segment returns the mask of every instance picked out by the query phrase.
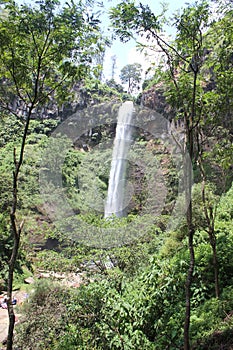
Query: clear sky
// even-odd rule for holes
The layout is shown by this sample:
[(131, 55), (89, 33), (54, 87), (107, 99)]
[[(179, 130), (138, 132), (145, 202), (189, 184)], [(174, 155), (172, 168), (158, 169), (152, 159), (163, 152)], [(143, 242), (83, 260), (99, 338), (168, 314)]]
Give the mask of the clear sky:
[[(105, 56), (104, 73), (104, 79), (110, 79), (112, 72), (112, 62), (111, 57), (116, 55), (116, 67), (114, 79), (119, 82), (119, 77), (120, 71), (124, 66), (128, 64), (137, 62), (143, 64), (144, 57), (136, 51), (136, 44), (133, 40), (128, 43), (122, 43), (117, 39), (107, 51)], [(168, 6), (168, 10), (167, 15), (169, 17), (178, 10), (183, 8), (187, 6), (187, 3), (191, 3), (193, 1), (181, 0), (168, 0), (164, 1)], [(148, 5), (155, 14), (160, 14), (162, 9), (161, 1), (155, 0), (139, 0), (143, 4)], [(103, 1), (106, 6), (106, 14), (103, 15), (103, 21), (106, 29), (108, 25), (107, 12), (109, 8), (114, 6), (120, 2), (120, 0), (107, 0)], [(172, 33), (172, 28), (166, 28), (166, 32), (171, 35)]]

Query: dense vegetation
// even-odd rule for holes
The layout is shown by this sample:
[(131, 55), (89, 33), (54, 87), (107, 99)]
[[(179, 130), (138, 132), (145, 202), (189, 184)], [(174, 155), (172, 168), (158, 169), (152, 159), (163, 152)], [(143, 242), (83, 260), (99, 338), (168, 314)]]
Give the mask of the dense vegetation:
[[(57, 349), (139, 349), (230, 350), (233, 346), (233, 237), (232, 134), (233, 130), (232, 45), (233, 39), (231, 2), (202, 1), (187, 6), (169, 22), (177, 28), (175, 40), (165, 39), (163, 32), (165, 13), (158, 15), (152, 13), (149, 7), (129, 1), (120, 2), (109, 12), (113, 33), (124, 42), (135, 36), (147, 36), (148, 45), (138, 44), (141, 50), (151, 48), (160, 52), (160, 63), (151, 62), (150, 75), (143, 83), (143, 91), (136, 97), (135, 92), (140, 80), (141, 66), (137, 64), (125, 66), (121, 73), (122, 84), (127, 83), (126, 90), (112, 78), (105, 82), (101, 80), (104, 53), (110, 42), (101, 31), (101, 24), (91, 9), (93, 1), (72, 2), (60, 8), (57, 0), (42, 1), (34, 5), (18, 5), (11, 1), (4, 2), (1, 9), (0, 26), (0, 173), (0, 289), (8, 292), (9, 330), (7, 349)], [(104, 202), (107, 192), (111, 162), (111, 150), (115, 133), (118, 109), (122, 102), (129, 99), (145, 107), (135, 107), (142, 119), (148, 112), (147, 106), (169, 119), (171, 127), (169, 134), (170, 142), (153, 134), (153, 123), (148, 128), (138, 127), (134, 129), (134, 141), (129, 154), (128, 176), (134, 191), (129, 202), (127, 217), (104, 219)], [(19, 308), (21, 321), (15, 326), (14, 309), (10, 303), (14, 288), (29, 292), (29, 298)], [(45, 279), (38, 278), (49, 272), (65, 275), (66, 285), (53, 278)], [(79, 273), (82, 279), (77, 288), (70, 287), (70, 279)], [(174, 207), (186, 202), (186, 212), (176, 216)], [(26, 286), (24, 282), (30, 275), (34, 280), (33, 286)], [(176, 152), (179, 156), (179, 170), (175, 161)]]

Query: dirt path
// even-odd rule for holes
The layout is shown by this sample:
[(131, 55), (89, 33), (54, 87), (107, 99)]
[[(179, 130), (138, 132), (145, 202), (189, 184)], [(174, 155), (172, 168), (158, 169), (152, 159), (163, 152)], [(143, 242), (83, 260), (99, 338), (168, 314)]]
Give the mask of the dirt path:
[[(8, 313), (6, 309), (0, 309), (0, 344), (6, 339), (7, 335), (8, 325)], [(0, 349), (1, 349), (1, 345), (0, 345)]]
[[(8, 329), (8, 313), (7, 309), (4, 309), (0, 308), (0, 350), (3, 350), (2, 343), (7, 337)], [(21, 303), (25, 300), (25, 292), (23, 291), (18, 291), (13, 293), (13, 297), (15, 297), (16, 298), (18, 303), (20, 304)], [(17, 313), (16, 308), (15, 312), (16, 316), (16, 321), (19, 316)]]

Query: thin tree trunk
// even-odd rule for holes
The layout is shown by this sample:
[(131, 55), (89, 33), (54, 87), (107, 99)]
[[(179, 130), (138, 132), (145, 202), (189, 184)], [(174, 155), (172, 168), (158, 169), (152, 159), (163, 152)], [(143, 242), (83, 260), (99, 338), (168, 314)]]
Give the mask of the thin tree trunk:
[[(186, 279), (185, 288), (185, 311), (184, 332), (184, 350), (190, 350), (189, 330), (190, 326), (191, 306), (191, 287), (193, 278), (193, 274), (195, 262), (195, 256), (193, 244), (194, 230), (192, 222), (192, 206), (191, 193), (192, 189), (191, 176), (191, 168), (187, 169), (186, 168), (187, 174), (187, 179), (186, 186), (187, 184), (186, 193), (186, 200), (190, 202), (187, 209), (186, 218), (188, 230), (188, 235), (189, 257), (189, 267)], [(189, 166), (191, 167), (191, 161)]]
[[(15, 321), (15, 316), (13, 307), (12, 303), (12, 299), (13, 279), (14, 269), (18, 253), (20, 239), (21, 227), (17, 228), (16, 219), (15, 215), (17, 206), (17, 194), (18, 172), (18, 164), (15, 162), (16, 169), (13, 173), (13, 200), (12, 207), (10, 215), (11, 223), (11, 228), (13, 239), (13, 247), (11, 257), (9, 263), (8, 279), (7, 292), (7, 300), (8, 310), (9, 322), (7, 342), (7, 350), (11, 350), (13, 345), (13, 336)], [(14, 160), (15, 158), (15, 149), (14, 151)]]
[[(13, 307), (12, 302), (12, 295), (13, 277), (14, 269), (17, 257), (19, 247), (20, 239), (20, 233), (16, 227), (14, 227), (13, 230), (14, 240), (14, 244), (11, 257), (9, 264), (8, 280), (7, 293), (8, 314), (9, 320), (8, 334), (7, 341), (7, 350), (11, 350), (13, 345), (13, 336), (15, 321), (15, 316)], [(15, 219), (12, 213), (12, 224), (15, 224)]]
[(19, 249), (21, 232), (23, 227), (23, 221), (17, 228), (17, 221), (16, 216), (18, 197), (18, 180), (20, 169), (22, 165), (25, 146), (29, 125), (31, 113), (33, 107), (31, 107), (29, 111), (24, 130), (20, 151), (19, 160), (17, 161), (16, 153), (16, 149), (14, 149), (14, 164), (15, 168), (13, 172), (13, 195), (11, 211), (10, 215), (11, 227), (11, 232), (13, 239), (13, 246), (11, 256), (9, 262), (8, 276), (7, 291), (7, 300), (9, 323), (8, 329), (7, 344), (7, 350), (12, 350), (13, 346), (13, 337), (15, 322), (15, 316), (12, 301), (13, 279), (14, 271)]
[(187, 136), (186, 147), (187, 147), (190, 161), (186, 162), (184, 171), (186, 172), (186, 182), (185, 186), (186, 200), (186, 205), (188, 204), (186, 219), (188, 231), (189, 258), (189, 267), (186, 279), (185, 288), (185, 293), (186, 301), (185, 310), (184, 333), (184, 350), (190, 350), (190, 346), (189, 331), (190, 327), (191, 305), (191, 287), (193, 278), (193, 274), (195, 263), (195, 254), (193, 244), (194, 231), (193, 224), (192, 194), (192, 168), (194, 156), (194, 130), (195, 126), (194, 123), (196, 112), (195, 103), (196, 105), (196, 97), (197, 79), (198, 69), (192, 71), (194, 75), (193, 82), (193, 89), (192, 104), (191, 113), (189, 119), (186, 115), (186, 138)]
[(219, 277), (218, 264), (217, 250), (216, 247), (216, 239), (213, 240), (215, 241), (211, 243), (211, 245), (213, 253), (213, 260), (214, 274), (215, 290), (215, 294), (216, 298), (219, 298), (220, 296)]
[(215, 298), (219, 298), (220, 294), (219, 279), (218, 262), (217, 253), (216, 241), (215, 228), (215, 215), (214, 211), (212, 207), (208, 205), (206, 197), (206, 180), (204, 167), (203, 165), (201, 155), (199, 158), (199, 167), (201, 172), (202, 178), (202, 199), (204, 210), (205, 217), (207, 222), (207, 232), (209, 237), (209, 241), (212, 249), (213, 259), (214, 278), (215, 290)]
[(188, 274), (187, 275), (185, 288), (186, 292), (185, 294), (186, 296), (186, 310), (185, 314), (184, 331), (184, 350), (189, 350), (190, 348), (189, 330), (190, 326), (191, 306), (191, 288), (193, 276), (194, 267), (195, 263), (195, 257), (193, 245), (193, 229), (190, 228), (189, 237), (189, 250), (190, 258)]

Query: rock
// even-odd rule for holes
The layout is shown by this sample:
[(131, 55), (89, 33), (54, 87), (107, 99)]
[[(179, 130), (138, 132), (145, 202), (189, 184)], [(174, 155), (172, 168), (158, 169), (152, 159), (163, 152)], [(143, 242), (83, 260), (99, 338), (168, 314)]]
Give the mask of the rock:
[(29, 278), (25, 278), (24, 281), (26, 284), (33, 284), (35, 281), (33, 277), (27, 277)]
[(64, 279), (65, 277), (65, 275), (54, 272), (53, 273), (52, 271), (51, 276), (57, 279)]
[(45, 272), (41, 272), (38, 276), (38, 278), (50, 278), (51, 277), (50, 273)]

